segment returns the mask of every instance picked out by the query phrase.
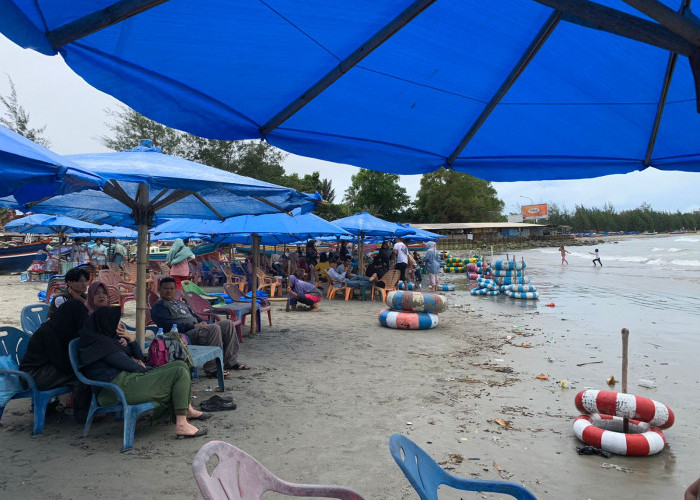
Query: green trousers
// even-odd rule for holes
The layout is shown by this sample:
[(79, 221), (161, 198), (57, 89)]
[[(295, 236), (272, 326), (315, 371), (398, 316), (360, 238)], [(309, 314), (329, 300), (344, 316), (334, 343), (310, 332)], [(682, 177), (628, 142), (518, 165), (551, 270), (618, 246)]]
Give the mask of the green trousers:
[[(173, 415), (186, 415), (190, 402), (191, 378), (189, 369), (184, 361), (177, 360), (166, 364), (143, 373), (121, 372), (110, 382), (122, 388), (128, 404), (137, 404), (150, 401), (155, 404), (154, 422)], [(98, 404), (106, 406), (117, 404), (118, 400), (115, 394), (108, 389), (103, 389), (98, 396)]]

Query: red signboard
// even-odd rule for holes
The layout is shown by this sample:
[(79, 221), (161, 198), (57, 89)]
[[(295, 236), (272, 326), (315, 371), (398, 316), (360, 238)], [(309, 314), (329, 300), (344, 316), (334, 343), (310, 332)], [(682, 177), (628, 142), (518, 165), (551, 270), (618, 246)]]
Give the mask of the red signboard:
[(521, 207), (521, 211), (523, 219), (527, 219), (544, 218), (548, 217), (548, 204), (536, 204), (534, 205), (525, 205)]

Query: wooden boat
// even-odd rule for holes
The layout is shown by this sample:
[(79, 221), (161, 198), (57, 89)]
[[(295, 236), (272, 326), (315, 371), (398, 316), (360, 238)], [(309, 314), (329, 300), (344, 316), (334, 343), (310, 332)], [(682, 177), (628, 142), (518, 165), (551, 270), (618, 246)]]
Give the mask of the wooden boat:
[(26, 270), (31, 264), (33, 260), (45, 260), (47, 255), (37, 256), (37, 252), (46, 248), (49, 240), (26, 244), (3, 248), (0, 248), (0, 273), (21, 272)]

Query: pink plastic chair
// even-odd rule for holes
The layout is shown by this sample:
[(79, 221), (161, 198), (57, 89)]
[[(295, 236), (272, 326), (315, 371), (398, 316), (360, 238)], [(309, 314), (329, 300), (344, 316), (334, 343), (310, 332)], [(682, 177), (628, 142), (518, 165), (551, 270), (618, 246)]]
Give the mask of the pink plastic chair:
[[(333, 498), (344, 500), (364, 500), (359, 494), (348, 488), (337, 486), (298, 484), (286, 482), (276, 477), (251, 456), (234, 446), (222, 441), (212, 441), (201, 447), (193, 461), (193, 472), (201, 493), (205, 500), (261, 500), (266, 492), (271, 491), (289, 496)], [(218, 463), (211, 476), (207, 470), (207, 464), (214, 455), (218, 458)]]

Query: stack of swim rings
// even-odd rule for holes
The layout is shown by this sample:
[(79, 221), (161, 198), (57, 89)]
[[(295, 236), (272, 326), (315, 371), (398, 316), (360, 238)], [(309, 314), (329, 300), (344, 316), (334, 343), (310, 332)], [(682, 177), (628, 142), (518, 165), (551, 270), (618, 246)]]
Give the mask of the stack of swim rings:
[(499, 285), (499, 290), (506, 295), (515, 299), (538, 299), (540, 295), (535, 285), (530, 285), (530, 277), (525, 275), (526, 264), (524, 260), (518, 261), (510, 260), (504, 261), (497, 261), (492, 264), (492, 273), (494, 281)]
[(448, 256), (450, 257), (445, 258), (445, 265), (443, 269), (447, 274), (452, 272), (456, 273), (460, 273), (465, 272), (465, 268), (467, 263), (464, 258)]
[(477, 287), (470, 290), (471, 295), (475, 296), (480, 295), (494, 296), (500, 294), (499, 286), (493, 279), (481, 278), (476, 278)]
[(390, 308), (381, 310), (378, 317), (381, 326), (397, 329), (419, 330), (435, 328), (439, 322), (438, 313), (444, 312), (447, 307), (447, 299), (442, 295), (431, 293), (426, 293), (403, 291), (392, 291), (387, 294), (386, 303)]
[[(578, 439), (587, 444), (615, 454), (631, 456), (644, 456), (658, 454), (664, 447), (667, 441), (661, 429), (667, 429), (673, 425), (675, 418), (673, 411), (666, 405), (650, 399), (629, 394), (607, 391), (585, 390), (578, 393), (575, 398), (575, 403), (578, 410), (584, 413), (575, 419), (573, 429)], [(623, 418), (629, 418), (628, 434), (623, 432)]]

